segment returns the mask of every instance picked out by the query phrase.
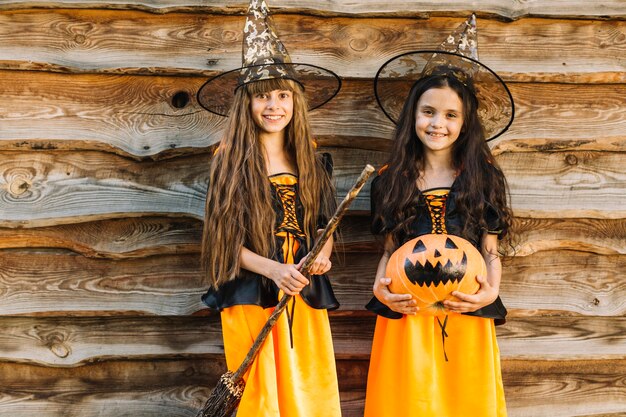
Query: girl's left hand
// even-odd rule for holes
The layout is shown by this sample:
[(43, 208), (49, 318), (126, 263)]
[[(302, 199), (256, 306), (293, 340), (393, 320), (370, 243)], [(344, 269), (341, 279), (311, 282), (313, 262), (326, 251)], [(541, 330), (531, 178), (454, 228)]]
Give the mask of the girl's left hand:
[[(319, 254), (313, 263), (308, 271), (310, 275), (321, 275), (325, 273), (331, 269), (332, 264), (329, 258), (323, 254)], [(297, 268), (300, 269), (308, 257), (310, 255), (306, 255), (297, 265)], [(303, 273), (306, 271), (302, 271)]]
[(480, 285), (480, 289), (476, 294), (472, 295), (454, 291), (451, 294), (462, 301), (445, 300), (443, 303), (446, 309), (452, 312), (461, 313), (473, 312), (481, 308), (490, 304), (495, 301), (498, 295), (498, 290), (489, 284), (488, 280), (483, 276), (478, 276), (477, 279)]

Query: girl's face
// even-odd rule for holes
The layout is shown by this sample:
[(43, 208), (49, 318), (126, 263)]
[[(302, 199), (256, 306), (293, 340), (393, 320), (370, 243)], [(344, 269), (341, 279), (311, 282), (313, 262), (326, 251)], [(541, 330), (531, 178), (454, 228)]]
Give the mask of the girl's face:
[(255, 94), (251, 97), (251, 113), (254, 121), (263, 134), (274, 134), (282, 132), (292, 119), (293, 113), (293, 92), (289, 90), (274, 90), (269, 92), (263, 92)]
[(433, 152), (451, 151), (452, 146), (459, 136), (464, 122), (462, 101), (456, 92), (448, 86), (440, 88), (432, 88), (423, 93), (417, 102), (415, 129), (417, 135), (424, 146), (425, 150)]

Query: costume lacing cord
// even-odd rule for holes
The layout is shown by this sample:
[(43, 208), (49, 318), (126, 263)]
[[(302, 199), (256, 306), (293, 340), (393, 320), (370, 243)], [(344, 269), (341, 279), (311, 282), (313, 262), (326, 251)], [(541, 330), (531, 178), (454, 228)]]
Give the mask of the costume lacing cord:
[[(300, 241), (307, 238), (302, 231), (297, 219), (296, 212), (296, 200), (295, 196), (296, 178), (291, 176), (280, 176), (271, 178), (272, 183), (275, 187), (278, 196), (283, 206), (283, 219), (280, 225), (277, 227), (275, 235), (283, 238), (282, 250), (284, 264), (295, 264), (295, 255), (300, 246)], [(287, 305), (286, 312), (289, 330), (290, 345), (293, 349), (293, 330), (296, 302), (296, 298), (292, 297), (291, 310)]]
[[(431, 216), (432, 228), (432, 234), (447, 234), (447, 230), (445, 224), (445, 214), (448, 191), (447, 189), (430, 190), (425, 196), (428, 209)], [(445, 338), (448, 337), (446, 330), (448, 319), (448, 315), (446, 315), (442, 325), (439, 317), (436, 318), (441, 330), (442, 343), (442, 347), (445, 360), (447, 363), (448, 359), (445, 348)]]
[(447, 234), (445, 223), (445, 213), (447, 197), (447, 190), (445, 194), (438, 193), (426, 194), (425, 196), (427, 205), (431, 216), (432, 228), (432, 234)]
[(441, 322), (439, 317), (436, 317), (438, 323), (440, 327), (442, 336), (442, 346), (444, 357), (447, 363), (448, 359), (445, 348), (445, 338), (449, 336), (448, 335), (446, 331), (446, 328), (448, 320), (448, 315), (446, 315), (443, 324)]

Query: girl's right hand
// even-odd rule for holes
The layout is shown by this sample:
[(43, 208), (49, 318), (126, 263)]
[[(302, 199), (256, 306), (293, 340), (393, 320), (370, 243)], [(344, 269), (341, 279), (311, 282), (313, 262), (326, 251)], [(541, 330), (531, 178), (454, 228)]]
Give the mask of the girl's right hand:
[(309, 280), (302, 274), (301, 274), (296, 265), (292, 264), (284, 264), (277, 262), (269, 272), (268, 277), (274, 281), (280, 290), (289, 295), (297, 295), (305, 286), (309, 284)]
[(386, 305), (392, 310), (402, 314), (415, 315), (419, 309), (416, 305), (416, 302), (410, 294), (396, 294), (391, 292), (388, 287), (391, 283), (391, 279), (386, 277), (382, 277), (374, 282), (373, 292), (377, 299)]

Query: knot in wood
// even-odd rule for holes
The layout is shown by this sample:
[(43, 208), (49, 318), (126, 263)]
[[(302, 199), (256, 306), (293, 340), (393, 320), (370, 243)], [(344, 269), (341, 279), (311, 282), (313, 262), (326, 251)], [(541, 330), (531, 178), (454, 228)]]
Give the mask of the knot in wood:
[(361, 52), (367, 49), (368, 45), (367, 41), (363, 39), (351, 39), (349, 43), (350, 48), (354, 50), (354, 51)]
[(14, 196), (20, 196), (30, 190), (32, 185), (32, 181), (27, 179), (21, 178), (15, 178), (9, 183), (8, 187), (8, 191)]
[(566, 163), (569, 165), (576, 165), (578, 162), (578, 160), (576, 156), (571, 154), (568, 154), (565, 158)]
[(54, 342), (56, 343), (52, 343), (49, 347), (52, 353), (56, 356), (60, 358), (66, 358), (71, 352), (70, 348), (68, 346), (61, 342)]
[(85, 35), (79, 34), (74, 37), (74, 41), (78, 44), (82, 44), (85, 43), (86, 39)]

